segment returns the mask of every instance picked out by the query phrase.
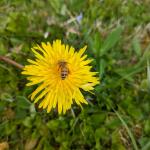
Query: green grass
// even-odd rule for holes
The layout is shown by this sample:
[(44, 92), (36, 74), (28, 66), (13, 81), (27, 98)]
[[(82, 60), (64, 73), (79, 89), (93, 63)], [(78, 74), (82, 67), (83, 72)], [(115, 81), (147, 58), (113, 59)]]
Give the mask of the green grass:
[[(150, 55), (149, 46), (150, 37), (149, 33), (150, 29), (149, 23), (150, 17), (150, 8), (148, 0), (138, 0), (134, 1), (130, 0), (89, 0), (85, 1), (77, 0), (42, 0), (0, 0), (0, 55), (7, 56), (19, 63), (23, 65), (27, 64), (26, 58), (34, 58), (30, 48), (35, 44), (48, 41), (51, 42), (56, 39), (60, 39), (64, 42), (74, 46), (77, 50), (85, 45), (88, 46), (87, 51), (88, 57), (95, 59), (92, 63), (94, 70), (98, 71), (101, 82), (101, 84), (95, 87), (94, 94), (84, 93), (85, 97), (90, 99), (89, 106), (85, 105), (82, 110), (74, 104), (71, 110), (65, 115), (60, 116), (54, 111), (48, 114), (44, 111), (37, 110), (31, 102), (28, 96), (34, 88), (25, 86), (26, 81), (25, 77), (21, 75), (21, 70), (9, 64), (0, 61), (0, 143), (7, 142), (11, 150), (26, 150), (30, 149), (37, 150), (56, 150), (54, 149), (67, 150), (71, 149), (80, 150), (118, 150), (135, 149), (150, 150), (150, 120), (149, 116), (150, 112), (150, 94), (149, 89), (150, 81), (149, 65)], [(79, 23), (76, 17), (82, 13), (83, 17)]]

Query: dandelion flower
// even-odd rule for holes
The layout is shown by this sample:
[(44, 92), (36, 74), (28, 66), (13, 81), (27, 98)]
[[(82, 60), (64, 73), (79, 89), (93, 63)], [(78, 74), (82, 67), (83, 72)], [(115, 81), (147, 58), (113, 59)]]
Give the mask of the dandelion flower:
[(37, 85), (37, 87), (31, 95), (31, 99), (34, 103), (38, 103), (40, 108), (46, 109), (49, 114), (52, 108), (57, 108), (59, 114), (65, 114), (67, 110), (71, 108), (71, 106), (75, 101), (80, 107), (82, 103), (88, 104), (80, 90), (89, 91), (95, 89), (92, 87), (99, 83), (98, 78), (94, 76), (98, 73), (94, 72), (91, 72), (91, 68), (90, 64), (92, 60), (86, 59), (88, 55), (83, 55), (86, 49), (86, 46), (82, 48), (76, 53), (74, 48), (67, 45), (62, 44), (60, 39), (52, 42), (54, 44), (46, 43), (42, 43), (41, 46), (38, 45), (32, 48), (32, 50), (36, 58), (35, 60), (28, 59), (29, 65), (26, 65), (23, 69), (22, 74), (28, 75), (27, 79), (30, 81), (27, 84), (27, 86)]

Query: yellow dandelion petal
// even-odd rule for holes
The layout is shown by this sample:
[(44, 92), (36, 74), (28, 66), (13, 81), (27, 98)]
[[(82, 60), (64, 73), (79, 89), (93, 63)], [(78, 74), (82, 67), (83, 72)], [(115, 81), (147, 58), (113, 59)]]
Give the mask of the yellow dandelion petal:
[(57, 96), (58, 96), (55, 92), (55, 96), (53, 102), (52, 107), (55, 108), (57, 104)]
[(55, 95), (53, 95), (55, 94), (51, 92), (50, 96), (49, 97), (49, 102), (47, 110), (47, 114), (48, 113), (51, 111), (53, 104)]
[(28, 80), (32, 81), (28, 83), (25, 85), (29, 86), (34, 85), (40, 83), (44, 81), (44, 78), (38, 77), (37, 77), (30, 79), (29, 77)]
[(82, 49), (81, 48), (78, 54), (80, 58), (81, 57), (85, 51), (87, 47), (88, 46), (84, 46)]
[(45, 50), (47, 46), (46, 45), (46, 44), (42, 42), (41, 44), (42, 46), (41, 48), (38, 44), (36, 47), (33, 48), (35, 49), (42, 52), (44, 56), (44, 57), (48, 57), (49, 56), (46, 50)]
[(87, 59), (87, 55), (83, 54), (86, 50), (87, 46), (85, 46), (77, 52), (74, 48), (67, 45), (62, 44), (61, 40), (55, 40), (52, 44), (48, 42), (49, 43), (41, 43), (41, 45), (36, 45), (32, 50), (36, 58), (35, 60), (27, 59), (30, 65), (26, 65), (23, 69), (22, 74), (26, 75), (29, 82), (26, 86), (38, 85), (31, 95), (31, 100), (35, 103), (39, 102), (39, 108), (46, 109), (48, 114), (53, 108), (57, 108), (59, 114), (65, 114), (71, 107), (74, 102), (82, 108), (82, 104), (88, 104), (83, 95), (81, 89), (85, 91), (91, 92), (94, 88), (95, 85), (99, 84), (99, 80), (96, 76), (98, 72), (91, 72), (92, 66), (88, 65), (92, 62), (92, 59)]
[(43, 56), (36, 51), (36, 50), (32, 48), (33, 49), (31, 49), (37, 58), (37, 59), (44, 60), (45, 60)]
[(34, 103), (36, 103), (42, 98), (49, 92), (49, 89), (48, 88), (46, 89), (43, 91), (42, 91), (40, 95), (35, 98)]
[(45, 99), (44, 100), (43, 109), (44, 109), (49, 105), (50, 105), (52, 93), (51, 90), (47, 95)]
[(42, 84), (38, 87), (37, 88), (31, 95), (31, 100), (33, 100), (38, 93), (44, 89), (45, 89), (46, 85), (44, 84)]

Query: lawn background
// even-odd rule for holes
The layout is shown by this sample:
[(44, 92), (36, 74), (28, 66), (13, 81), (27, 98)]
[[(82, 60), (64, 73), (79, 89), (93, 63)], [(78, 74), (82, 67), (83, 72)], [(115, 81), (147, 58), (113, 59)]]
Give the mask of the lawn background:
[(77, 105), (73, 105), (72, 110), (67, 112), (66, 115), (58, 115), (56, 110), (52, 111), (48, 114), (44, 111), (38, 110), (30, 101), (29, 95), (36, 87), (25, 87), (26, 82), (25, 76), (21, 75), (21, 70), (0, 60), (0, 144), (4, 142), (8, 143), (10, 150), (67, 150), (71, 149), (76, 150), (130, 150), (135, 149), (150, 150), (150, 61), (150, 0), (67, 0), (0, 0), (0, 55), (6, 56), (23, 65), (27, 64), (27, 58), (33, 58), (33, 54), (31, 51), (31, 47), (42, 42), (51, 42), (56, 39), (60, 39), (65, 43), (73, 46), (78, 50), (86, 44), (88, 47), (86, 53), (88, 57), (95, 59), (92, 63), (94, 70), (99, 72), (98, 76), (100, 77), (101, 84), (95, 87), (94, 94), (84, 93), (85, 98), (89, 101), (89, 105), (85, 105), (82, 111)]

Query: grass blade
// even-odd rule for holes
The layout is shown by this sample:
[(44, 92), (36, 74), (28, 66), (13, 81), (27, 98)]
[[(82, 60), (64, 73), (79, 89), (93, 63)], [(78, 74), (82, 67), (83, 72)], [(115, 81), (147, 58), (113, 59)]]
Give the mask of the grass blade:
[(124, 27), (120, 26), (118, 27), (113, 31), (110, 33), (102, 46), (100, 53), (100, 56), (105, 55), (103, 54), (107, 54), (105, 53), (112, 48), (114, 45), (115, 47), (115, 44), (119, 41), (121, 34), (123, 30), (123, 28)]
[(150, 67), (149, 60), (147, 60), (147, 77), (148, 87), (150, 90)]
[(126, 123), (118, 112), (113, 108), (113, 109), (117, 116), (120, 120), (125, 128), (128, 134), (131, 139), (133, 146), (135, 150), (139, 150), (135, 139), (134, 136), (130, 130)]

